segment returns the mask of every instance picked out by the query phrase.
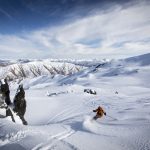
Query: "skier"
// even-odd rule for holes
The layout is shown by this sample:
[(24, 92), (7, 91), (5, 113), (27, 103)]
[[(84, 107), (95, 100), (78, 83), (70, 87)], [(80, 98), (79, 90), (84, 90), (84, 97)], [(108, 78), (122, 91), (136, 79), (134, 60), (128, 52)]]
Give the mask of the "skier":
[(94, 110), (92, 111), (97, 113), (96, 116), (93, 117), (94, 120), (98, 120), (97, 119), (102, 117), (104, 113), (105, 117), (106, 115), (106, 113), (100, 105), (96, 110)]
[(24, 125), (27, 125), (27, 121), (25, 120), (24, 115), (26, 111), (26, 103), (25, 96), (25, 92), (23, 88), (23, 85), (22, 84), (20, 85), (19, 86), (16, 93), (14, 100), (14, 110), (13, 108), (14, 112), (16, 112), (18, 116), (19, 116), (22, 121)]
[(9, 105), (11, 104), (10, 97), (10, 92), (8, 83), (6, 77), (1, 83), (1, 91), (5, 100), (6, 104)]

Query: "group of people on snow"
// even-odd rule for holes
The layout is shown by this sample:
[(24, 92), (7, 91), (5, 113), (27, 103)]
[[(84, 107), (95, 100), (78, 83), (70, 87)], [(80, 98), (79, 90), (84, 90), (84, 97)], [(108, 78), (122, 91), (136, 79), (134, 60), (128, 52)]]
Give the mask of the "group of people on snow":
[(10, 97), (10, 93), (9, 86), (7, 80), (8, 79), (2, 79), (4, 80), (0, 80), (0, 106), (1, 110), (2, 108), (6, 110), (6, 117), (9, 116), (10, 116), (13, 122), (15, 122), (15, 117), (14, 119), (13, 113), (14, 113), (19, 116), (21, 120), (24, 125), (27, 125), (27, 122), (24, 117), (26, 111), (26, 107), (25, 92), (22, 84), (20, 85), (19, 86), (17, 90), (16, 94), (14, 98), (13, 103), (11, 102)]

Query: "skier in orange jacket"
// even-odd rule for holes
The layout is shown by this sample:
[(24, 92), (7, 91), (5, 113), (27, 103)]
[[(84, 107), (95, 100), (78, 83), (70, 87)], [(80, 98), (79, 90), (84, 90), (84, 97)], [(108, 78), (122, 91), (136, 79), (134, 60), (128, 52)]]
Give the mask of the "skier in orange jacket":
[(92, 111), (97, 113), (96, 116), (93, 117), (94, 120), (98, 120), (97, 119), (102, 117), (104, 113), (105, 117), (106, 115), (106, 113), (100, 105), (96, 110), (94, 110)]

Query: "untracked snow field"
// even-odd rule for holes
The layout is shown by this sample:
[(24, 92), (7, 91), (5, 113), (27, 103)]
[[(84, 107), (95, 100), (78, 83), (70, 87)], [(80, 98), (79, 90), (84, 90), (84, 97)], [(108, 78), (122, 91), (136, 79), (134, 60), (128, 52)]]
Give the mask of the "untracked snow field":
[[(150, 73), (150, 56), (148, 53), (149, 63), (142, 64), (141, 62), (145, 57), (141, 57), (137, 59), (131, 59), (113, 62), (107, 66), (97, 68), (89, 67), (75, 74), (63, 78), (58, 76), (51, 79), (47, 76), (43, 76), (32, 79), (26, 79), (22, 81), (26, 90), (27, 111), (26, 112), (25, 117), (29, 125), (27, 126), (11, 122), (9, 118), (0, 118), (0, 150), (102, 150), (150, 150)], [(107, 114), (107, 115), (102, 118), (95, 121), (92, 119), (95, 114), (92, 110), (97, 108), (99, 105), (103, 107)], [(13, 99), (17, 87), (16, 83), (10, 83), (11, 95), (11, 99)], [(91, 89), (97, 91), (96, 95), (89, 94), (84, 92), (84, 89)], [(35, 84), (30, 84), (34, 82)]]

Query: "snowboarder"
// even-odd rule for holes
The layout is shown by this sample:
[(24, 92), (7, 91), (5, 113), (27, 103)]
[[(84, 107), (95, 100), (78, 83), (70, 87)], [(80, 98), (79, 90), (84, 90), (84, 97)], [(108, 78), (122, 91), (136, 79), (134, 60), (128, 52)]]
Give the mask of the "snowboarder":
[(10, 92), (8, 83), (6, 77), (1, 83), (1, 91), (7, 105), (10, 105), (11, 103), (10, 96)]
[(96, 116), (93, 117), (94, 120), (98, 120), (97, 119), (102, 117), (104, 113), (105, 117), (106, 115), (106, 113), (100, 105), (96, 110), (94, 110), (92, 111), (97, 113)]
[(26, 110), (26, 103), (25, 96), (25, 92), (23, 88), (23, 85), (22, 84), (20, 85), (19, 86), (16, 93), (14, 100), (14, 109), (13, 110), (15, 111), (22, 121), (24, 125), (27, 125), (27, 122), (24, 117)]

